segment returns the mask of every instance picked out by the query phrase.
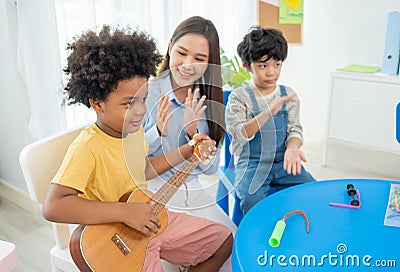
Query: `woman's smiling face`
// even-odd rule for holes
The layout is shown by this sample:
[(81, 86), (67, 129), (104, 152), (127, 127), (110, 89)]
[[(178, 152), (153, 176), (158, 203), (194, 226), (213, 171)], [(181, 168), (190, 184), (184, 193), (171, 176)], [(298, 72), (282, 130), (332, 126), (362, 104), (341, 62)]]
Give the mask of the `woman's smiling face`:
[(171, 71), (173, 88), (177, 88), (191, 85), (202, 76), (208, 67), (209, 57), (209, 44), (207, 39), (203, 35), (188, 33), (183, 36), (172, 45), (171, 44), (169, 49), (170, 61), (170, 69)]

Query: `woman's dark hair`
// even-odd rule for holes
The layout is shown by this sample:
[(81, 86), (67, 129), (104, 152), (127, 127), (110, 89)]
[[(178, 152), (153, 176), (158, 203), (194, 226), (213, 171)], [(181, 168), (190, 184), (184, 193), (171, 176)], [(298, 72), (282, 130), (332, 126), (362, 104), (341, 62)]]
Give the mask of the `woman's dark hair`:
[(269, 56), (267, 60), (272, 59), (280, 61), (284, 61), (287, 56), (288, 47), (286, 39), (283, 36), (282, 32), (278, 30), (269, 28), (264, 28), (257, 26), (253, 26), (249, 31), (244, 37), (241, 43), (237, 47), (237, 52), (240, 57), (247, 67), (250, 67), (251, 63), (255, 62), (259, 60), (265, 55)]
[(114, 91), (120, 81), (130, 79), (135, 76), (148, 77), (155, 74), (157, 65), (159, 64), (162, 58), (158, 52), (154, 40), (149, 36), (143, 32), (117, 29), (111, 32), (110, 27), (105, 25), (98, 35), (93, 31), (88, 31), (79, 36), (74, 38), (73, 42), (67, 45), (67, 50), (72, 51), (68, 58), (68, 63), (64, 71), (69, 77), (69, 81), (64, 89), (66, 94), (66, 102), (70, 104), (81, 103), (90, 108), (89, 99), (104, 101), (110, 93)]
[[(214, 25), (210, 20), (197, 16), (193, 16), (180, 23), (175, 30), (170, 40), (170, 46), (172, 46), (182, 37), (187, 34), (198, 34), (203, 36), (208, 40), (209, 48), (209, 64), (203, 76), (197, 83), (199, 86), (201, 95), (206, 95), (207, 99), (205, 103), (207, 105), (206, 114), (210, 134), (209, 136), (218, 143), (222, 141), (224, 134), (225, 123), (223, 101), (220, 52), (219, 45), (219, 38), (218, 33)], [(159, 74), (170, 69), (170, 57), (168, 49), (158, 72)]]

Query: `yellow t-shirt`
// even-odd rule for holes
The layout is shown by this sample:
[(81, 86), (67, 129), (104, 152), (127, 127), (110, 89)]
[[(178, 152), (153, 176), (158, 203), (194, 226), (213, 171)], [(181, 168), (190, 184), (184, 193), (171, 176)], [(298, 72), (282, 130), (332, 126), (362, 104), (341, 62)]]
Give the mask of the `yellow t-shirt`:
[(82, 131), (70, 146), (60, 167), (52, 182), (73, 188), (81, 192), (80, 196), (87, 199), (103, 201), (117, 201), (126, 193), (130, 192), (139, 187), (147, 187), (145, 172), (146, 160), (148, 148), (145, 142), (144, 131), (142, 126), (138, 132), (129, 135), (122, 139), (109, 136), (100, 130), (95, 124), (94, 124), (82, 130)]

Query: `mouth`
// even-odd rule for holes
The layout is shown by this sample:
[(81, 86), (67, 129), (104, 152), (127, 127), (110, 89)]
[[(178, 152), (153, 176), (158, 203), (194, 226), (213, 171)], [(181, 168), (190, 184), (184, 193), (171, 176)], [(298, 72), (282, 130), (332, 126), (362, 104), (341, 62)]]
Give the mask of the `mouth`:
[(142, 124), (142, 120), (133, 120), (128, 123), (131, 125), (136, 126), (140, 126)]
[(264, 81), (268, 84), (272, 84), (275, 83), (275, 80), (273, 79), (269, 80)]
[(182, 77), (187, 78), (193, 77), (195, 75), (194, 71), (190, 70), (180, 67), (178, 67), (177, 70)]

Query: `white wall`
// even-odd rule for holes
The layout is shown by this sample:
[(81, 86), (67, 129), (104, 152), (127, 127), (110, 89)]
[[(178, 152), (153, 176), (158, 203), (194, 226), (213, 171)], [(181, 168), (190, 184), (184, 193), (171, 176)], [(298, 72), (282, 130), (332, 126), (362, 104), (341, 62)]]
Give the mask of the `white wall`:
[(304, 9), (303, 42), (302, 46), (290, 46), (288, 58), (285, 62), (281, 78), (281, 82), (285, 83), (293, 87), (298, 92), (302, 102), (302, 121), (305, 131), (305, 142), (322, 139), (326, 124), (330, 73), (336, 69), (353, 63), (359, 64), (380, 66), (382, 61), (386, 32), (387, 16), (390, 11), (400, 11), (400, 1), (394, 0), (383, 0), (379, 1), (371, 0), (326, 0), (322, 1), (314, 0), (305, 0)]
[[(337, 68), (353, 63), (372, 65), (380, 65), (382, 60), (388, 11), (400, 10), (400, 0), (322, 0), (305, 0), (303, 32), (303, 45), (290, 45), (288, 58), (285, 62), (281, 78), (281, 82), (291, 86), (298, 92), (302, 102), (302, 121), (305, 131), (306, 142), (319, 139), (323, 136), (326, 123), (326, 110), (329, 87), (329, 74)], [(18, 160), (19, 153), (23, 146), (33, 140), (28, 129), (29, 115), (29, 104), (27, 100), (27, 93), (17, 72), (16, 49), (17, 24), (14, 0), (0, 0), (0, 126), (2, 130), (0, 134), (0, 178), (19, 188), (26, 190)], [(221, 26), (217, 25), (219, 32), (228, 31), (235, 32), (249, 29), (250, 25), (244, 25), (239, 28), (229, 29), (229, 25)], [(228, 45), (221, 40), (221, 45), (229, 52), (235, 52), (236, 44)], [(242, 22), (240, 14), (246, 11), (242, 9), (236, 14), (227, 14), (223, 16), (236, 16), (238, 22)], [(248, 5), (250, 16), (255, 17), (254, 5)], [(206, 14), (198, 14), (208, 17)]]

